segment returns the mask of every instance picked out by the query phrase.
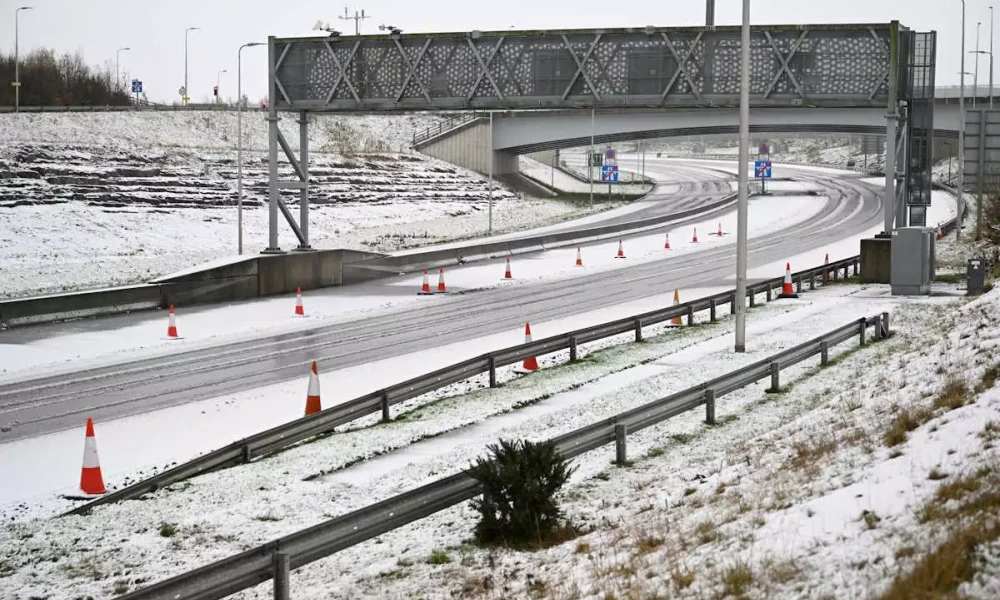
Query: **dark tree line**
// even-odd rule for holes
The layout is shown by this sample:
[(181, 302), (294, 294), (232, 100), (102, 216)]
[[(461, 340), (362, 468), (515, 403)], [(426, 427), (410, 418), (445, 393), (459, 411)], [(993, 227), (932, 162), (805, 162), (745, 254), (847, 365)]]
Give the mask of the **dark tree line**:
[[(43, 48), (20, 54), (20, 105), (27, 106), (127, 105), (133, 102), (125, 83), (117, 90), (114, 68), (98, 68), (87, 65), (81, 53), (56, 55), (53, 50)], [(13, 53), (0, 55), (0, 105), (13, 105), (15, 101), (15, 91), (11, 83), (15, 81), (15, 60)]]

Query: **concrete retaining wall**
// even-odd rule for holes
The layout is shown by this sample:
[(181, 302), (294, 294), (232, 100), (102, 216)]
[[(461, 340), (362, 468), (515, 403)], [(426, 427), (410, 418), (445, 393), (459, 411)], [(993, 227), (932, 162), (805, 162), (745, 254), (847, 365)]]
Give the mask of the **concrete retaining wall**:
[(485, 175), (489, 172), (489, 162), (492, 158), (494, 175), (504, 175), (518, 173), (518, 160), (515, 154), (500, 151), (490, 152), (490, 141), (489, 120), (479, 119), (417, 146), (418, 150), (427, 155)]

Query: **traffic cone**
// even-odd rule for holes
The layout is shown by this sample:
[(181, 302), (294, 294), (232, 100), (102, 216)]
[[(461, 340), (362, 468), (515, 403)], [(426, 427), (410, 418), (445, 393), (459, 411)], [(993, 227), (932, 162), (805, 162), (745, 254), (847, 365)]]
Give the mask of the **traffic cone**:
[(936, 230), (936, 239), (937, 241), (941, 241), (943, 239), (943, 235), (941, 231), (941, 229), (940, 222), (938, 222)]
[(671, 249), (669, 238), (669, 233), (665, 234), (665, 244), (664, 249), (669, 250)]
[(618, 250), (617, 254), (615, 258), (619, 259), (623, 259), (626, 258), (623, 248), (623, 242), (620, 238)]
[(421, 289), (418, 293), (418, 295), (430, 295), (432, 294), (429, 283), (429, 279), (428, 270), (424, 269), (423, 277), (423, 281)]
[(301, 293), (301, 289), (297, 287), (297, 295), (296, 300), (295, 311), (295, 315), (304, 316), (304, 310), (302, 298)]
[(311, 371), (308, 385), (305, 412), (305, 417), (321, 411), (320, 386), (318, 376), (318, 369), (317, 362), (313, 361), (311, 365)]
[(85, 443), (80, 483), (80, 488), (85, 494), (92, 495), (97, 495), (106, 493), (99, 461), (93, 423), (92, 419), (88, 417), (86, 426)]
[(179, 339), (176, 324), (174, 305), (169, 305), (168, 331), (167, 334), (168, 338), (175, 339)]
[[(675, 289), (673, 303), (674, 307), (680, 305), (679, 289)], [(679, 316), (675, 316), (671, 321), (671, 325), (680, 326), (682, 325), (682, 318)]]
[(699, 243), (697, 233), (697, 229), (695, 226), (693, 234), (692, 243)]
[[(527, 358), (523, 361), (522, 370), (531, 372), (539, 369), (536, 357), (532, 356)], [(525, 344), (532, 342), (532, 338), (530, 326), (530, 323), (526, 323), (525, 330)]]
[(511, 271), (510, 260), (509, 256), (508, 258), (507, 256), (506, 263), (506, 268), (504, 278), (508, 280), (513, 279)]
[(581, 250), (578, 246), (575, 265), (579, 267), (583, 267), (584, 265), (583, 263)]
[(786, 262), (786, 270), (783, 283), (782, 290), (780, 297), (785, 298), (796, 298), (798, 297), (793, 288), (791, 273), (790, 268), (790, 264)]
[(718, 225), (717, 237), (721, 238), (724, 234), (721, 226), (721, 221)]
[(446, 289), (444, 277), (444, 270), (441, 266), (439, 273), (439, 279), (437, 287), (437, 293), (446, 293)]

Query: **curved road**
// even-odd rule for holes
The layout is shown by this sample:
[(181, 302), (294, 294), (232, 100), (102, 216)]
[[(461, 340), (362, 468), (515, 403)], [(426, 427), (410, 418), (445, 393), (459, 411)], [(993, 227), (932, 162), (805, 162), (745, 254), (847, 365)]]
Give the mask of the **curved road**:
[[(399, 310), (388, 314), (211, 348), (0, 386), (0, 423), (19, 422), (10, 432), (0, 432), (0, 443), (78, 426), (82, 415), (107, 420), (289, 380), (300, 377), (303, 365), (314, 359), (344, 368), (522, 327), (527, 311), (535, 321), (544, 321), (581, 313), (636, 299), (669, 293), (674, 289), (719, 285), (733, 278), (733, 247), (716, 248), (577, 278), (456, 295), (428, 305)], [(803, 172), (830, 198), (821, 211), (805, 224), (767, 236), (749, 240), (749, 267), (777, 262), (788, 256), (868, 230), (880, 222), (882, 213), (882, 191), (854, 179), (841, 179), (828, 174)]]

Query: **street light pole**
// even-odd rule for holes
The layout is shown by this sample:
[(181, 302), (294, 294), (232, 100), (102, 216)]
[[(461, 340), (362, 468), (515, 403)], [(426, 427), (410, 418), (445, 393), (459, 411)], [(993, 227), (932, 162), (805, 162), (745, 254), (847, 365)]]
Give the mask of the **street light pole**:
[(237, 96), (238, 110), (238, 131), (237, 158), (238, 180), (238, 254), (243, 255), (243, 203), (242, 168), (243, 164), (242, 157), (242, 120), (243, 102), (241, 82), (241, 56), (244, 48), (263, 45), (263, 43), (257, 42), (251, 42), (241, 46), (238, 51), (238, 92)]
[(739, 138), (738, 184), (737, 262), (736, 291), (732, 306), (736, 319), (735, 352), (742, 353), (746, 351), (746, 289), (747, 267), (748, 191), (749, 177), (747, 161), (749, 152), (749, 86), (750, 26), (750, 0), (743, 0), (740, 70), (740, 115)]
[(188, 84), (188, 35), (191, 31), (195, 31), (201, 29), (198, 27), (190, 27), (185, 30), (184, 72), (184, 88), (185, 92), (183, 101), (186, 106), (187, 102), (186, 98), (189, 98), (190, 90)]
[(962, 6), (961, 44), (960, 107), (961, 121), (959, 132), (959, 157), (958, 180), (958, 213), (955, 231), (956, 241), (960, 240), (960, 235), (962, 223), (962, 217), (964, 210), (964, 185), (965, 153), (965, 132), (966, 124), (965, 101), (965, 23), (966, 4), (965, 0), (961, 0)]
[(221, 83), (221, 74), (228, 73), (228, 70), (225, 69), (218, 71), (217, 75), (216, 96), (216, 103), (219, 103), (219, 91)]
[(19, 77), (19, 12), (34, 9), (30, 6), (25, 6), (15, 9), (15, 79), (14, 83), (15, 91), (15, 113), (19, 113), (19, 95), (21, 83)]
[(976, 55), (974, 70), (974, 85), (972, 101), (972, 109), (976, 108), (978, 93), (978, 68), (980, 49), (980, 34), (981, 22), (977, 22), (976, 44), (976, 48), (974, 52)]
[[(119, 65), (120, 59), (120, 52), (125, 51), (129, 51), (132, 49), (129, 47), (124, 47), (116, 50), (116, 58), (115, 62), (116, 66), (116, 70), (115, 91), (120, 90), (121, 86)], [(112, 96), (112, 104), (113, 102), (113, 94)]]
[(591, 207), (594, 201), (593, 195), (594, 191), (593, 178), (593, 170), (594, 166), (593, 162), (594, 150), (594, 129), (595, 113), (592, 107), (591, 114), (591, 128), (590, 153), (586, 162), (588, 170), (588, 179), (590, 184), (589, 199)]
[(994, 8), (991, 4), (989, 8), (991, 17), (990, 18), (990, 48), (989, 52), (990, 58), (989, 94), (989, 104), (991, 110), (993, 107), (993, 72), (994, 68), (993, 61), (993, 48), (994, 26)]

